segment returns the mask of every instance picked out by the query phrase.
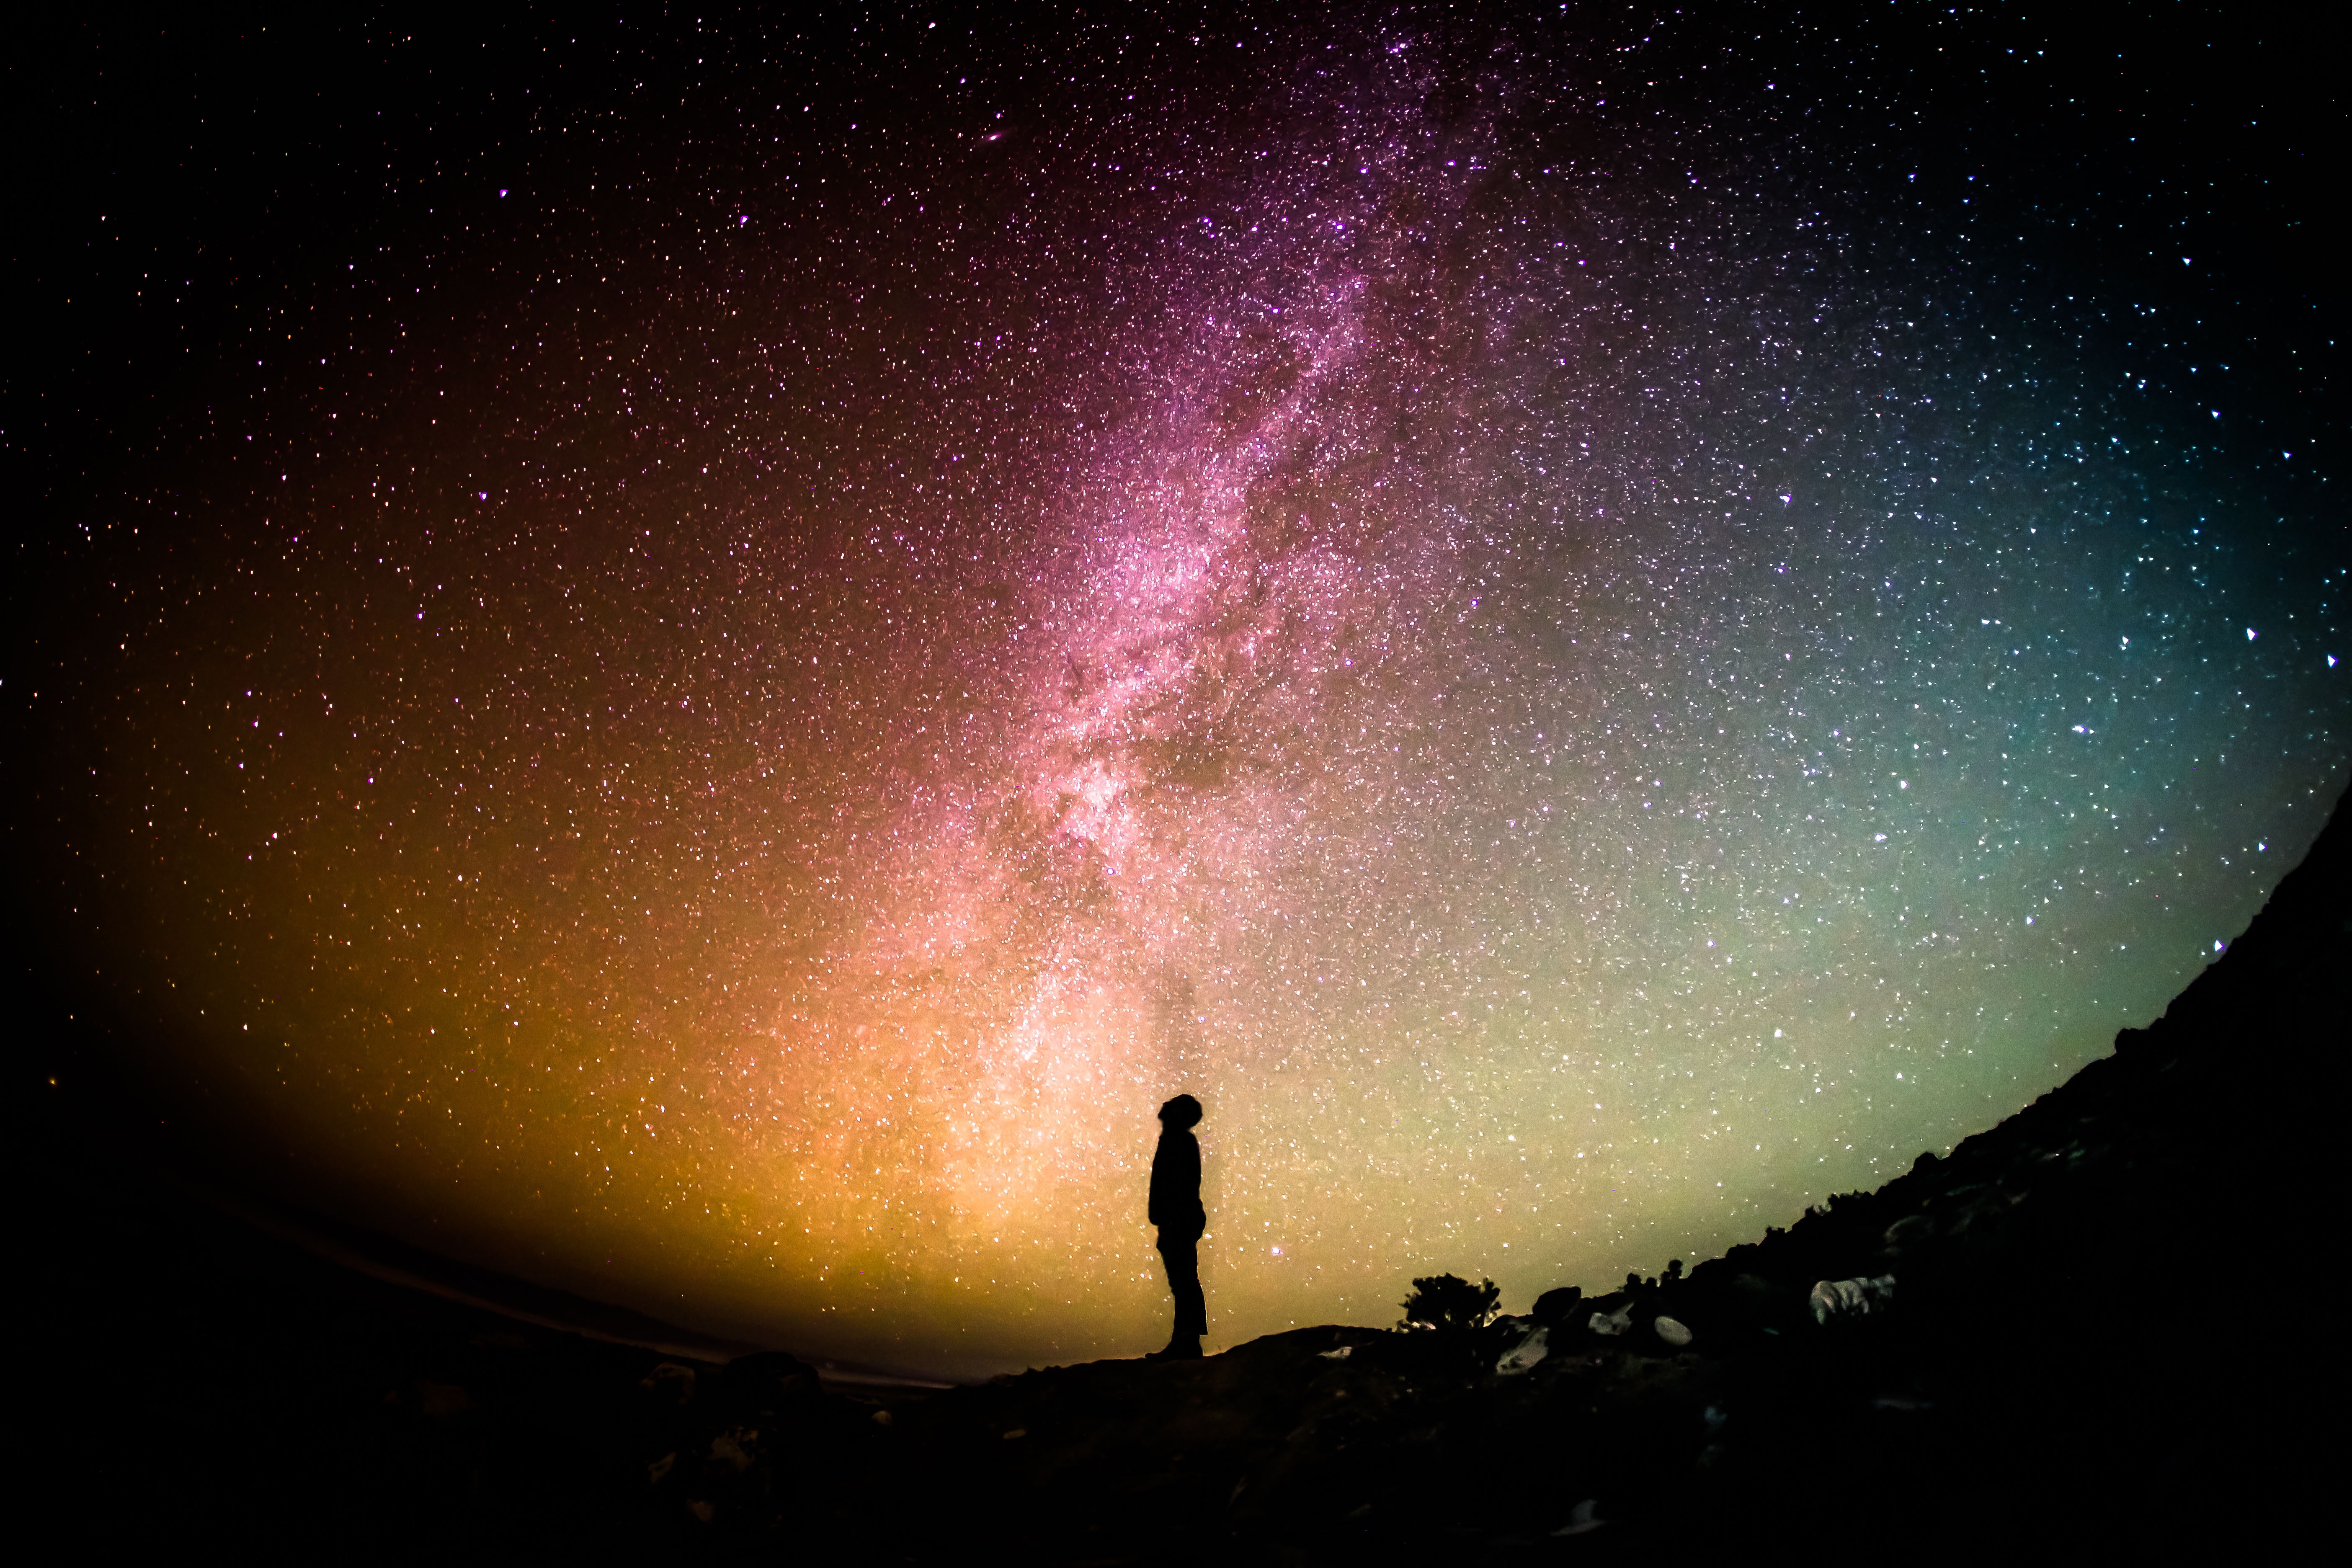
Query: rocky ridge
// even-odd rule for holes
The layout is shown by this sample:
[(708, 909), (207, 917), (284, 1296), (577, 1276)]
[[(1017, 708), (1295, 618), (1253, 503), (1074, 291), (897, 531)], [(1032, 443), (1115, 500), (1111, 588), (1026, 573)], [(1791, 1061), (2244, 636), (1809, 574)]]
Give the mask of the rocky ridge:
[(2287, 1314), (2301, 1289), (2278, 1267), (2319, 1195), (2313, 1095), (2345, 1030), (2346, 827), (2341, 813), (2244, 934), (2151, 1025), (2019, 1113), (1873, 1192), (1842, 1195), (1757, 1242), (1599, 1297), (1556, 1289), (1528, 1316), (1452, 1331), (1328, 1326), (1269, 1336), (1197, 1363), (1096, 1362), (953, 1389), (844, 1384), (781, 1352), (707, 1362), (519, 1322), (331, 1268), (215, 1215), (163, 1212), (139, 1192), (66, 1197), (70, 1173), (36, 1172), (72, 1225), (114, 1224), (103, 1248), (61, 1218), (44, 1244), (43, 1300), (84, 1305), (66, 1336), (117, 1310), (105, 1258), (177, 1255), (210, 1294), (156, 1352), (99, 1363), (52, 1353), (34, 1384), (52, 1420), (58, 1494), (84, 1507), (94, 1536), (214, 1534), (268, 1544), (761, 1559), (815, 1549), (918, 1562), (1015, 1553), (1046, 1562), (1404, 1560), (1439, 1552), (1549, 1560), (1799, 1550), (1852, 1542), (1929, 1558), (2073, 1547), (2161, 1556), (2282, 1528), (2299, 1508), (2306, 1465), (2284, 1406), (2325, 1396), (2291, 1363), (2313, 1329)]

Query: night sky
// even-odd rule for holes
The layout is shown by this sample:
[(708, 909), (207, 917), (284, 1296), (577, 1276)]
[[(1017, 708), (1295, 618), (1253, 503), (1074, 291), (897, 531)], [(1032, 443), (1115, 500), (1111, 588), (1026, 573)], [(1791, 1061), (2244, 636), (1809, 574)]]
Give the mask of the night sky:
[(1412, 1275), (1492, 1276), (1515, 1310), (1543, 1289), (1706, 1257), (2005, 1117), (2148, 1019), (2239, 930), (2320, 828), (2352, 753), (2336, 265), (2313, 219), (2336, 176), (2310, 40), (2201, 32), (2198, 19), (1903, 4), (1839, 9), (1428, 9), (1328, 16), (843, 11), (823, 27), (677, 15), (544, 25), (60, 30), (17, 112), (26, 176), (5, 437), (19, 521), (6, 710), (16, 917), (61, 995), (106, 1013), (151, 1079), (292, 1197), (542, 1281), (817, 1353), (959, 1373), (1151, 1349), (1168, 1311), (1143, 1202), (1159, 1102), (1202, 1099), (1211, 1348), (1300, 1322), (1391, 1322)]

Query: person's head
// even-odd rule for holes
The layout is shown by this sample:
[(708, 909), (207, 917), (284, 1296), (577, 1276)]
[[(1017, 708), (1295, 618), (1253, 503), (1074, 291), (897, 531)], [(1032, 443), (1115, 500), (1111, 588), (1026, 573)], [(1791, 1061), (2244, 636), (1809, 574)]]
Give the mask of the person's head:
[(1190, 1094), (1181, 1094), (1170, 1100), (1160, 1107), (1158, 1115), (1166, 1129), (1172, 1131), (1186, 1131), (1197, 1125), (1202, 1120), (1203, 1110), (1200, 1102)]

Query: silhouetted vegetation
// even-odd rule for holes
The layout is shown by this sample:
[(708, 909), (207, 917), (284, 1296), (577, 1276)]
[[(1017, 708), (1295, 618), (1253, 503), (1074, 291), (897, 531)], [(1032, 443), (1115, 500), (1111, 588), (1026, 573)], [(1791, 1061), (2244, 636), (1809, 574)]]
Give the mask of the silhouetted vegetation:
[(1458, 1277), (1447, 1274), (1413, 1279), (1413, 1292), (1402, 1304), (1405, 1316), (1401, 1328), (1424, 1322), (1442, 1332), (1466, 1333), (1484, 1328), (1494, 1320), (1499, 1309), (1500, 1290), (1490, 1279), (1475, 1287)]

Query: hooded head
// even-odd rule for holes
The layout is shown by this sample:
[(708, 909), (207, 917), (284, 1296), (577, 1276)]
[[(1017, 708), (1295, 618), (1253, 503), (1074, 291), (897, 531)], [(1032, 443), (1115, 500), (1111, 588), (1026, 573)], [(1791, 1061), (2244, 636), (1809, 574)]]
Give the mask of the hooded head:
[(1200, 1102), (1190, 1094), (1182, 1094), (1170, 1100), (1161, 1106), (1158, 1113), (1159, 1119), (1169, 1131), (1186, 1131), (1197, 1125), (1202, 1120), (1203, 1110)]

